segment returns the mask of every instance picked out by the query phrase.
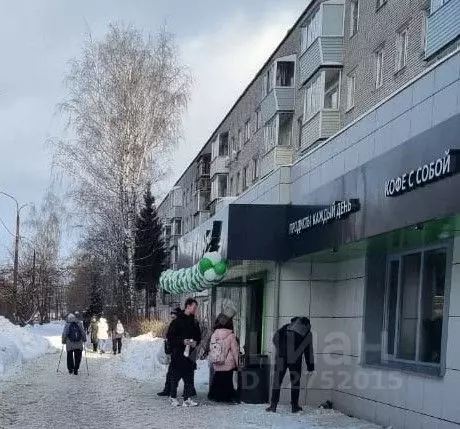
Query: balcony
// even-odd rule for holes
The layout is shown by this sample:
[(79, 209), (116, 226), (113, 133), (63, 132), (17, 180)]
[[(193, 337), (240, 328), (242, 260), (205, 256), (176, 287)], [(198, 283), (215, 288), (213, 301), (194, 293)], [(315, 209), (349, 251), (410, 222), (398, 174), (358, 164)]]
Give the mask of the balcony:
[(427, 25), (427, 29), (425, 53), (426, 59), (436, 54), (437, 52), (460, 36), (460, 2), (457, 0), (452, 0), (440, 5), (436, 10), (434, 10), (428, 18)]
[(323, 139), (327, 139), (340, 130), (340, 115), (339, 110), (333, 109), (330, 110), (326, 109), (322, 109), (306, 122), (302, 125), (301, 150), (305, 150), (311, 146), (316, 142)]
[(269, 120), (279, 111), (293, 111), (295, 107), (295, 87), (275, 87), (262, 101), (260, 108), (261, 111), (262, 123), (265, 123)]
[(320, 36), (307, 48), (300, 58), (299, 86), (304, 85), (315, 73), (320, 67), (333, 66), (343, 66), (343, 36)]
[(174, 206), (170, 208), (169, 217), (169, 219), (180, 218), (183, 216), (183, 207), (181, 206)]
[(196, 190), (199, 191), (210, 191), (211, 189), (211, 181), (209, 177), (201, 177), (197, 179), (196, 186)]
[(217, 156), (212, 160), (210, 168), (210, 176), (213, 177), (217, 174), (224, 174), (228, 173), (230, 160), (229, 156)]
[(199, 212), (205, 212), (209, 211), (210, 196), (211, 194), (210, 187), (209, 190), (203, 191), (199, 191), (195, 194), (194, 201), (193, 213), (195, 214)]
[(265, 154), (261, 161), (260, 170), (260, 174), (262, 178), (274, 170), (278, 167), (292, 164), (293, 160), (293, 149), (290, 147), (277, 146)]

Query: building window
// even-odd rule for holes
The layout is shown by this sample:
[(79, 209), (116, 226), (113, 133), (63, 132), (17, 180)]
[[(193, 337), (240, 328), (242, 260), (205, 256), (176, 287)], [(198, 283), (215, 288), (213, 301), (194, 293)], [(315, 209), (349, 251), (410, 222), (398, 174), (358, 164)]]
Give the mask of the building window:
[(263, 93), (264, 97), (268, 95), (268, 93), (270, 93), (273, 88), (274, 80), (273, 73), (273, 69), (274, 65), (271, 65), (268, 69), (264, 76), (263, 81)]
[(262, 126), (262, 120), (261, 111), (262, 110), (258, 109), (256, 111), (256, 131), (258, 131)]
[(376, 5), (377, 10), (379, 9), (387, 3), (387, 0), (377, 0)]
[(237, 142), (234, 136), (232, 136), (231, 141), (231, 145), (232, 151), (236, 153), (238, 151)]
[(350, 3), (350, 37), (351, 37), (356, 34), (358, 30), (359, 14), (359, 4), (358, 0), (351, 0)]
[(376, 88), (380, 88), (383, 84), (384, 74), (384, 49), (382, 48), (375, 52), (376, 72)]
[(406, 66), (407, 62), (407, 58), (408, 36), (408, 29), (406, 28), (398, 32), (396, 44), (396, 72), (402, 69)]
[(171, 225), (166, 225), (164, 228), (164, 239), (168, 241), (171, 236)]
[(259, 177), (259, 159), (257, 158), (253, 158), (252, 163), (252, 181), (255, 182)]
[(430, 14), (429, 10), (423, 10), (421, 19), (422, 20), (421, 39), (421, 49), (422, 53), (424, 53), (426, 49), (427, 30), (428, 28), (428, 19)]
[(237, 143), (238, 149), (237, 148), (238, 152), (241, 148), (243, 144), (242, 137), (242, 131), (240, 128), (238, 131), (238, 139)]
[(250, 138), (250, 120), (248, 120), (245, 122), (244, 131), (244, 139), (246, 143)]
[(314, 12), (310, 14), (306, 21), (304, 26), (302, 29), (302, 52), (306, 50), (321, 34), (321, 23), (320, 8), (317, 8)]
[(276, 68), (277, 72), (276, 73), (276, 87), (294, 87), (294, 81), (295, 63), (292, 61), (278, 61)]
[(239, 171), (236, 175), (235, 186), (235, 194), (238, 195), (239, 195), (240, 178), (240, 173)]
[(436, 248), (431, 250), (417, 252), (400, 255), (389, 258), (387, 269), (386, 304), (385, 322), (386, 332), (386, 348), (384, 352), (389, 359), (434, 364), (440, 364), (441, 358), (442, 325), (444, 314), (444, 307), (447, 255), (447, 248)]
[(269, 152), (275, 145), (276, 147), (277, 127), (277, 117), (274, 117), (271, 121), (270, 120), (264, 128), (264, 136), (265, 146), (266, 152)]
[(320, 104), (319, 100), (320, 90), (321, 75), (316, 75), (307, 86), (305, 92), (304, 115), (304, 119), (307, 120), (315, 114), (320, 110)]
[(229, 140), (229, 136), (228, 132), (219, 135), (219, 147), (218, 156), (222, 157), (227, 156), (228, 156), (229, 152), (229, 145), (228, 147)]
[(211, 199), (214, 200), (218, 198), (222, 198), (227, 196), (228, 194), (228, 175), (226, 174), (217, 174), (213, 180), (211, 186)]
[(326, 70), (323, 74), (325, 82), (324, 89), (324, 109), (338, 109), (339, 105), (339, 96), (340, 74), (340, 70)]
[(451, 0), (431, 0), (431, 6), (430, 4), (431, 13), (433, 13), (445, 4), (449, 2)]
[(278, 145), (283, 146), (291, 146), (292, 131), (293, 113), (279, 113), (279, 132)]
[(232, 177), (230, 178), (229, 191), (230, 195), (234, 195), (235, 194), (234, 189), (234, 178)]
[(173, 226), (173, 235), (182, 235), (182, 220), (180, 219), (174, 219)]
[(302, 136), (303, 124), (303, 120), (302, 116), (300, 116), (297, 121), (298, 125), (298, 137), (297, 142), (298, 148), (301, 148), (302, 144)]
[(322, 109), (338, 109), (339, 105), (340, 76), (340, 70), (336, 69), (330, 69), (322, 72), (316, 75), (306, 87), (305, 91), (304, 110), (304, 121), (308, 120)]
[(248, 179), (247, 181), (248, 172), (248, 168), (246, 165), (243, 169), (242, 176), (242, 187), (243, 191), (247, 189), (248, 185)]
[(355, 75), (349, 75), (347, 78), (347, 110), (349, 110), (353, 108), (355, 104), (355, 91), (356, 79)]

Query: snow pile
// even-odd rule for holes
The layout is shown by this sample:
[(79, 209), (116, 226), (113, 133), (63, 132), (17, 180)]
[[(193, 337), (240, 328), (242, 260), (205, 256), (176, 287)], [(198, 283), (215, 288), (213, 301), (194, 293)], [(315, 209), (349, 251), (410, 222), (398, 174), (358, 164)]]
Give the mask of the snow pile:
[[(164, 381), (168, 367), (162, 363), (161, 356), (164, 349), (164, 339), (155, 337), (150, 333), (124, 341), (120, 360), (115, 364), (117, 371), (127, 377), (139, 380), (160, 380)], [(207, 361), (198, 361), (198, 369), (195, 374), (195, 382), (197, 386), (208, 384), (209, 373)]]
[(8, 375), (18, 369), (23, 361), (36, 358), (47, 353), (52, 353), (56, 351), (51, 342), (37, 332), (35, 332), (35, 329), (29, 326), (23, 328), (13, 324), (0, 315), (0, 377)]
[(53, 321), (50, 323), (41, 325), (37, 324), (30, 330), (35, 334), (39, 335), (45, 338), (54, 348), (59, 349), (62, 347), (62, 333), (64, 328), (65, 322), (63, 321)]

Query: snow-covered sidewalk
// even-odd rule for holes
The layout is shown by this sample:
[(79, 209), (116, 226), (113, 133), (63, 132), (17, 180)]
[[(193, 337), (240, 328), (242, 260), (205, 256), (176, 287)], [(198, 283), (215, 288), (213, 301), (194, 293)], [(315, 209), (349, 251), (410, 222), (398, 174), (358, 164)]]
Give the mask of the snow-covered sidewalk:
[[(158, 362), (157, 353), (162, 341), (148, 336), (125, 341), (122, 354), (115, 356), (109, 354), (101, 355), (89, 352), (87, 356), (89, 372), (87, 376), (85, 357), (78, 376), (68, 374), (65, 367), (65, 355), (62, 359), (60, 373), (56, 372), (59, 354), (46, 354), (35, 360), (27, 361), (14, 377), (0, 382), (0, 427), (17, 428), (55, 429), (67, 427), (80, 428), (95, 427), (99, 429), (110, 428), (165, 428), (169, 427), (234, 429), (245, 428), (284, 428), (295, 429), (326, 428), (349, 429), (377, 429), (375, 425), (349, 418), (337, 412), (306, 409), (302, 414), (294, 415), (289, 413), (288, 407), (281, 407), (278, 414), (266, 413), (263, 405), (221, 405), (208, 402), (206, 396), (207, 373), (204, 361), (196, 377), (200, 406), (195, 408), (171, 408), (167, 399), (160, 398), (155, 394), (163, 388), (165, 368)], [(53, 333), (50, 327), (49, 335)]]

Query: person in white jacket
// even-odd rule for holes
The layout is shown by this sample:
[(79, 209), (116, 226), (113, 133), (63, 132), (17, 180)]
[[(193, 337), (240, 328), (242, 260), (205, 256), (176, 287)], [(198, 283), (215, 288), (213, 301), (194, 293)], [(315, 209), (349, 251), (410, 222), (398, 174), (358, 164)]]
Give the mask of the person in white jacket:
[(107, 321), (104, 317), (101, 317), (98, 322), (97, 327), (97, 331), (98, 343), (100, 351), (100, 353), (104, 353), (107, 349), (107, 345), (109, 337), (109, 327)]

